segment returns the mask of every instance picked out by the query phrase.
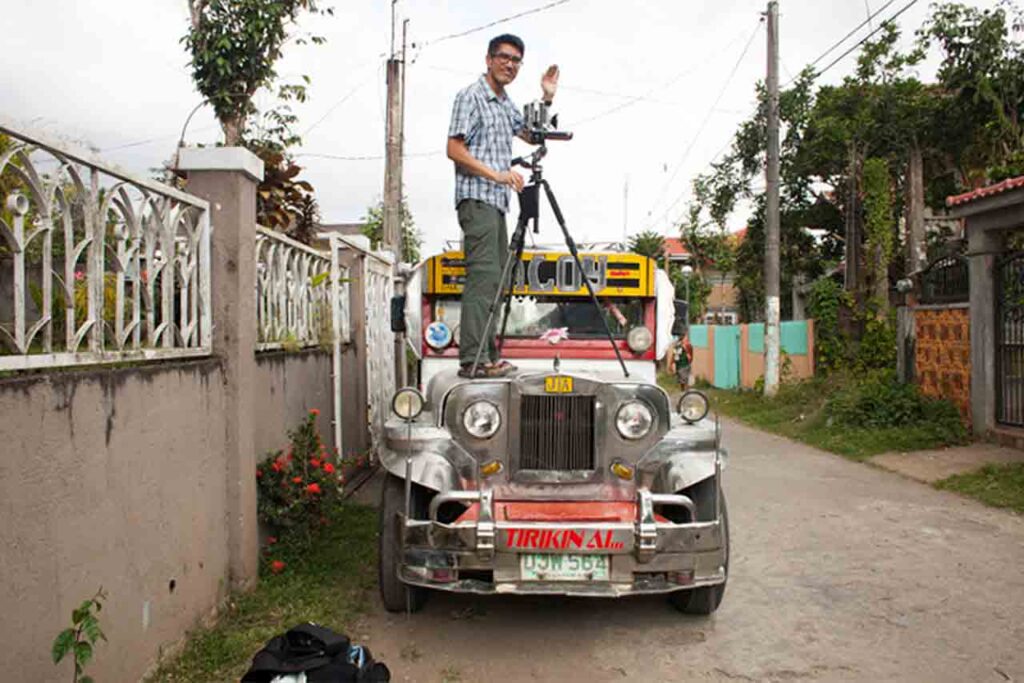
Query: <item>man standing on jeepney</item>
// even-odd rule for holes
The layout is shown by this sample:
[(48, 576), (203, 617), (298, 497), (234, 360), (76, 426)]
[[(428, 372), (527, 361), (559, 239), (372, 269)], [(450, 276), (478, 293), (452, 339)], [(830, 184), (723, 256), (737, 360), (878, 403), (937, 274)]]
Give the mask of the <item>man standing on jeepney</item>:
[[(494, 331), (484, 331), (489, 307), (501, 286), (500, 277), (508, 246), (506, 215), (509, 209), (509, 187), (519, 192), (524, 186), (523, 176), (511, 168), (513, 135), (518, 135), (527, 141), (522, 115), (504, 90), (517, 76), (525, 50), (523, 40), (511, 34), (503, 34), (490, 40), (486, 60), (487, 71), (474, 83), (456, 94), (448, 135), (447, 155), (456, 165), (455, 203), (463, 236), (466, 271), (460, 318), (460, 376), (469, 377), (480, 345), (487, 345), (475, 377), (503, 376), (515, 367), (498, 357)], [(559, 72), (557, 66), (551, 65), (541, 79), (543, 102), (550, 103), (556, 94)]]

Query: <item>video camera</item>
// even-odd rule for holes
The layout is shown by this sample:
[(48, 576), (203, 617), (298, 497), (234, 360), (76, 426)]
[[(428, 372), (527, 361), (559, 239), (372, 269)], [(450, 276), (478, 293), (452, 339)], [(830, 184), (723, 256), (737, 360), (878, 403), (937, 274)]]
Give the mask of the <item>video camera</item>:
[(572, 132), (558, 130), (558, 116), (550, 114), (548, 105), (541, 101), (535, 101), (525, 105), (523, 111), (525, 130), (531, 144), (543, 144), (547, 140), (571, 140), (573, 136)]

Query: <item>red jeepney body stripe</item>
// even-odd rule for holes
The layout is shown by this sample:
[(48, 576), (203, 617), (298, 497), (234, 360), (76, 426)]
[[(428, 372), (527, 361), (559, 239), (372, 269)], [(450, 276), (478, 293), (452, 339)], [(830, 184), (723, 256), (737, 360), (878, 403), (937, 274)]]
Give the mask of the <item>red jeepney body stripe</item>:
[[(553, 359), (557, 354), (560, 358), (595, 359), (615, 359), (616, 355), (606, 338), (574, 339), (570, 338), (556, 344), (551, 344), (545, 340), (520, 338), (506, 338), (501, 353), (502, 357), (510, 359), (525, 358)], [(419, 343), (424, 358), (458, 358), (460, 349), (453, 343), (440, 353), (426, 345), (423, 335), (433, 316), (431, 301), (424, 295), (422, 310), (423, 329), (421, 330)], [(629, 348), (625, 339), (618, 339), (615, 344), (625, 360), (655, 360), (655, 343), (643, 354), (634, 354)], [(644, 303), (644, 325), (655, 334), (655, 310), (654, 299)]]
[[(579, 523), (598, 522), (635, 522), (637, 505), (633, 502), (575, 501), (494, 501), (494, 515), (495, 521)], [(474, 503), (458, 518), (457, 522), (477, 521), (479, 513), (479, 504)], [(668, 520), (660, 515), (655, 515), (657, 521), (663, 522)]]

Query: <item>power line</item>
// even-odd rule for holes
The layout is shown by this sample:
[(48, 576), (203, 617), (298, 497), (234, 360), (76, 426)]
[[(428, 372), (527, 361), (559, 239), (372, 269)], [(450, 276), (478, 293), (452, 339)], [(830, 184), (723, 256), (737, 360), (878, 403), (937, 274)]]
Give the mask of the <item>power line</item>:
[(529, 15), (545, 11), (566, 3), (571, 0), (556, 0), (545, 5), (521, 12), (517, 14), (502, 18), (489, 23), (459, 32), (446, 35), (423, 42), (418, 45), (414, 43), (413, 47), (421, 50), (429, 45), (435, 44), (444, 41), (461, 37), (475, 33), (491, 27)]
[[(706, 114), (697, 131), (685, 149), (683, 154), (675, 166), (673, 173), (669, 179), (663, 186), (653, 204), (651, 211), (656, 207), (677, 176), (679, 171), (706, 127), (719, 103), (724, 96), (758, 33), (762, 23), (759, 21), (744, 47), (713, 103)], [(680, 199), (678, 198), (656, 219), (659, 220), (673, 209)], [(649, 229), (651, 224), (658, 221), (650, 221), (647, 225)]]
[[(882, 22), (859, 41), (822, 69), (814, 74), (814, 78), (819, 77), (856, 49), (862, 45), (876, 33), (891, 23), (911, 7), (919, 1), (912, 0), (892, 16)], [(889, 0), (884, 5), (868, 16), (866, 20), (862, 22), (827, 49), (807, 66), (812, 67), (820, 62), (860, 29), (866, 25), (895, 2), (895, 0)], [(709, 163), (713, 164), (732, 143), (735, 137), (733, 134), (722, 148), (717, 152)], [(669, 208), (659, 216), (658, 220), (665, 216), (689, 191), (689, 187), (680, 194)], [(759, 104), (755, 104), (750, 113), (756, 113)], [(795, 78), (784, 84), (788, 86)]]
[[(338, 155), (315, 153), (299, 153), (294, 157), (305, 157), (318, 158), (341, 161), (376, 161), (385, 159), (385, 155), (375, 155), (353, 156)], [(403, 159), (432, 157), (447, 154), (443, 151), (426, 152), (408, 153), (403, 155)]]
[(575, 123), (575, 127), (606, 117), (641, 101), (647, 100), (652, 93), (670, 87), (682, 78), (698, 70), (732, 47), (738, 40), (742, 38), (742, 34), (738, 34), (733, 40), (728, 43), (719, 51), (710, 55), (706, 59), (679, 72), (667, 81), (648, 90), (643, 95), (631, 97), (628, 101), (621, 103), (590, 117), (584, 118)]
[(919, 1), (917, 0), (912, 0), (891, 17), (880, 24), (856, 43), (822, 69), (816, 72), (816, 77), (819, 77), (856, 49), (862, 45), (875, 34), (882, 30)]
[(325, 113), (315, 122), (302, 133), (303, 137), (307, 135), (331, 115), (334, 111), (348, 100), (372, 79), (376, 77), (377, 73), (377, 68), (367, 78), (360, 82), (343, 95), (342, 97), (329, 107)]

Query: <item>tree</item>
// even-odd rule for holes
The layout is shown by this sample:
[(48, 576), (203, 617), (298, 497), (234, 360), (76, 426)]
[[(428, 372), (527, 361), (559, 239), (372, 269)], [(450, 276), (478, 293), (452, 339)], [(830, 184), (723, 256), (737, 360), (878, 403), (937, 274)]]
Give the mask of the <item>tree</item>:
[(628, 238), (628, 248), (631, 252), (651, 258), (657, 261), (664, 258), (665, 254), (665, 246), (663, 236), (653, 230), (647, 230), (632, 236)]
[[(421, 257), (422, 237), (419, 231), (415, 226), (412, 215), (408, 208), (404, 196), (400, 205), (401, 227), (401, 261), (408, 263), (418, 263)], [(363, 219), (364, 223), (362, 233), (371, 240), (372, 247), (376, 250), (380, 246), (383, 236), (383, 200), (375, 206), (369, 207)]]
[(958, 190), (1024, 173), (1024, 39), (1024, 7), (1007, 0), (1002, 0), (999, 6), (990, 10), (983, 10), (952, 2), (939, 3), (917, 35), (923, 48), (937, 44), (943, 54), (937, 77), (945, 106), (943, 135), (944, 149), (955, 172)]
[(691, 319), (700, 319), (707, 311), (707, 302), (712, 291), (711, 272), (717, 272), (722, 281), (733, 272), (735, 265), (735, 252), (732, 237), (722, 227), (713, 223), (701, 222), (701, 213), (699, 204), (690, 204), (688, 216), (680, 226), (680, 240), (690, 255), (694, 271), (689, 276), (673, 273), (677, 298), (685, 298), (688, 290), (689, 296), (689, 308)]
[[(191, 22), (189, 31), (182, 39), (191, 55), (190, 65), (197, 89), (213, 107), (225, 133), (225, 145), (236, 146), (243, 140), (247, 120), (257, 112), (252, 100), (258, 89), (271, 87), (277, 79), (275, 64), (281, 56), (283, 47), (302, 13), (333, 15), (333, 9), (321, 7), (319, 0), (188, 0)], [(291, 86), (292, 94), (304, 93), (305, 85)], [(317, 45), (324, 42), (323, 37), (312, 36), (308, 39)], [(300, 45), (306, 41), (300, 36), (294, 41)]]
[(863, 171), (865, 228), (870, 266), (869, 272), (873, 297), (872, 303), (877, 317), (882, 319), (888, 311), (889, 279), (889, 262), (892, 257), (895, 231), (892, 210), (891, 178), (886, 162), (878, 158), (871, 158), (865, 162)]

